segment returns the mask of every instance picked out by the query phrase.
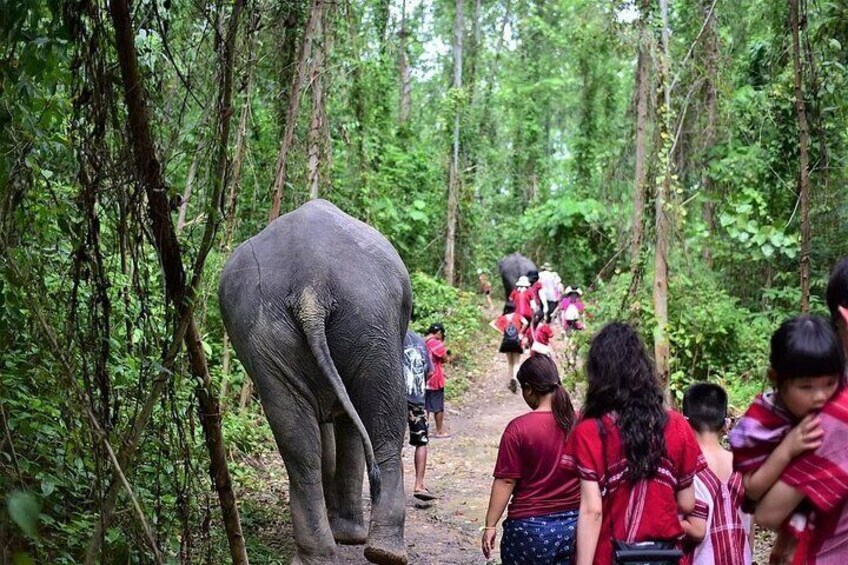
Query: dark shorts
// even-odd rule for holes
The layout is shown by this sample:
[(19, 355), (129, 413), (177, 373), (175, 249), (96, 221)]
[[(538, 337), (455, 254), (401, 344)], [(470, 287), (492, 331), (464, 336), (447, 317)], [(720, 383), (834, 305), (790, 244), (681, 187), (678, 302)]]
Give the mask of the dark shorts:
[(425, 407), (423, 404), (413, 404), (408, 402), (408, 422), (410, 434), (409, 444), (413, 446), (424, 446), (429, 443), (428, 432), (428, 424), (426, 416)]
[(500, 546), (502, 565), (515, 565), (558, 564), (567, 565), (572, 563), (576, 542), (577, 511), (568, 511), (542, 516), (519, 519), (507, 519), (503, 525), (503, 534)]
[(433, 413), (444, 412), (444, 389), (434, 390), (429, 390), (425, 390), (425, 408), (427, 412)]

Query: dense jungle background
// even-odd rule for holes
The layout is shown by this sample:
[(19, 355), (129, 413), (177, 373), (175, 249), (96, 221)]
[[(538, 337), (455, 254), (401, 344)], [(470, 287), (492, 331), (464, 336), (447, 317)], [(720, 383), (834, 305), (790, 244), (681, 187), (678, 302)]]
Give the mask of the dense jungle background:
[[(0, 0), (0, 500), (0, 563), (165, 563), (271, 562), (255, 532), (267, 522), (266, 507), (237, 499), (255, 485), (254, 453), (270, 448), (270, 433), (223, 329), (216, 301), (217, 276), (232, 248), (310, 198), (323, 197), (382, 232), (398, 250), (412, 276), (416, 305), (415, 329), (444, 320), (458, 365), (474, 366), (474, 345), (485, 324), (476, 290), (479, 268), (497, 282), (496, 260), (514, 250), (554, 265), (566, 283), (584, 287), (595, 327), (614, 318), (636, 321), (656, 353), (660, 374), (674, 397), (692, 380), (710, 379), (728, 386), (738, 409), (763, 387), (768, 337), (779, 319), (802, 310), (822, 311), (826, 277), (848, 240), (848, 96), (848, 3), (822, 0), (634, 0)], [(468, 383), (457, 377), (449, 383), (449, 399), (462, 395)]]

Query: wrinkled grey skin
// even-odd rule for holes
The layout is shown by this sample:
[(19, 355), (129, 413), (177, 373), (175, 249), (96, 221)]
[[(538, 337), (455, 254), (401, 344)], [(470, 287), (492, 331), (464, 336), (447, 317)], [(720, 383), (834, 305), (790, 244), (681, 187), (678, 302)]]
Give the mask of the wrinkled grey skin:
[(513, 289), (515, 284), (520, 276), (525, 275), (532, 270), (537, 270), (535, 264), (529, 259), (525, 257), (520, 253), (515, 252), (501, 259), (498, 264), (498, 269), (502, 279), (505, 293), (505, 300), (508, 301), (510, 293)]
[[(219, 299), (225, 325), (237, 354), (256, 386), (290, 479), (290, 502), (297, 553), (292, 563), (315, 564), (336, 563), (335, 543), (366, 544), (365, 557), (374, 563), (407, 564), (403, 534), (405, 511), (401, 456), (406, 422), (405, 386), (402, 376), (402, 343), (411, 310), (411, 290), (408, 272), (395, 250), (380, 233), (322, 200), (315, 200), (280, 218), (237, 248), (223, 269), (219, 285)], [(365, 527), (362, 504), (363, 473), (367, 466), (372, 496), (371, 527)]]

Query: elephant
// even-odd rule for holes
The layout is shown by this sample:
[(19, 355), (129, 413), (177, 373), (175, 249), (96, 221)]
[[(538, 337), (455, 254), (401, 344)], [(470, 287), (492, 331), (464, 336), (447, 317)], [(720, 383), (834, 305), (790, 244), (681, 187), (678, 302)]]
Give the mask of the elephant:
[(519, 252), (515, 252), (502, 258), (498, 263), (498, 267), (503, 283), (505, 294), (505, 300), (509, 302), (509, 296), (515, 284), (520, 276), (527, 275), (529, 271), (537, 270), (535, 264), (529, 259), (525, 257)]
[[(292, 564), (336, 564), (336, 544), (366, 544), (364, 555), (370, 562), (394, 565), (408, 563), (404, 541), (405, 501), (401, 455), (406, 424), (405, 384), (402, 364), (403, 340), (409, 322), (412, 300), (409, 274), (395, 249), (377, 230), (347, 215), (326, 200), (313, 200), (270, 223), (265, 229), (239, 246), (225, 264), (217, 291), (225, 327), (238, 356), (254, 383), (289, 476), (291, 513), (297, 552)], [(367, 467), (372, 505), (369, 528), (365, 527), (362, 503), (362, 486)]]

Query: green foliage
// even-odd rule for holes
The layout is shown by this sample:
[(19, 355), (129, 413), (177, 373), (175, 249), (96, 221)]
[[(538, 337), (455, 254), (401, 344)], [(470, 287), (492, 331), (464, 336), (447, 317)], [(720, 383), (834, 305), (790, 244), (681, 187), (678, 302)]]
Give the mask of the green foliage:
[[(768, 315), (748, 310), (721, 288), (720, 280), (713, 274), (699, 267), (676, 272), (669, 281), (669, 325), (668, 332), (671, 346), (670, 375), (669, 387), (675, 400), (680, 401), (684, 390), (690, 383), (707, 380), (720, 383), (729, 389), (734, 406), (745, 408), (751, 398), (747, 393), (762, 386), (768, 362), (768, 343), (776, 324), (789, 314), (772, 310)], [(596, 331), (604, 324), (617, 319), (629, 320), (640, 328), (648, 350), (654, 355), (650, 330), (654, 324), (651, 296), (647, 287), (642, 287), (634, 300), (627, 300), (630, 278), (625, 274), (617, 274), (607, 281), (598, 285), (595, 291), (587, 297), (590, 302), (589, 311), (595, 315), (591, 328)]]
[(465, 351), (472, 346), (470, 340), (480, 328), (481, 319), (475, 296), (471, 293), (447, 285), (442, 281), (420, 272), (416, 272), (411, 275), (414, 305), (413, 328), (423, 334), (430, 324), (438, 322), (445, 325), (447, 341), (457, 344), (457, 350)]

